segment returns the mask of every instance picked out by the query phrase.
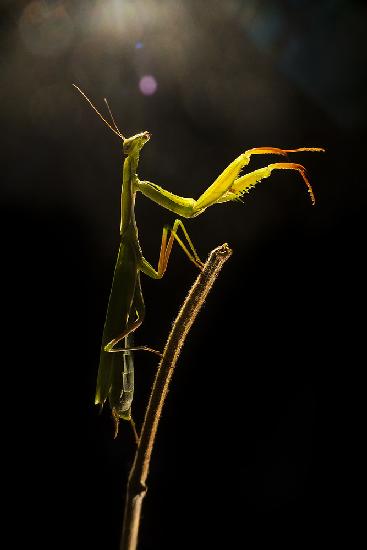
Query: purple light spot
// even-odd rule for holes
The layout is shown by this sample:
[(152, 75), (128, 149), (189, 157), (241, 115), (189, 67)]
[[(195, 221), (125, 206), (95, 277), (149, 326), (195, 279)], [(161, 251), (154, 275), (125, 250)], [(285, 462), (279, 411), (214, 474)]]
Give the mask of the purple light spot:
[(152, 95), (156, 92), (157, 88), (157, 82), (155, 78), (151, 75), (145, 75), (140, 79), (139, 84), (139, 88), (142, 94), (145, 95)]
[(137, 41), (139, 42), (136, 42), (135, 47), (137, 49), (141, 49), (145, 46), (144, 45), (141, 41)]

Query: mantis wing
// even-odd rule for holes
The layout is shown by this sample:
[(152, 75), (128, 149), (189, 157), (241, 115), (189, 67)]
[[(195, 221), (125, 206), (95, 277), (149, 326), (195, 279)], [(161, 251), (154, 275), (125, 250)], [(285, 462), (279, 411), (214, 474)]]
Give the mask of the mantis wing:
[(110, 395), (117, 378), (118, 372), (121, 380), (124, 367), (124, 359), (122, 354), (105, 352), (105, 346), (112, 340), (127, 329), (132, 306), (138, 273), (136, 256), (134, 248), (129, 242), (122, 240), (120, 246), (114, 274), (108, 306), (106, 319), (103, 333), (96, 392), (95, 403), (103, 406), (108, 396)]

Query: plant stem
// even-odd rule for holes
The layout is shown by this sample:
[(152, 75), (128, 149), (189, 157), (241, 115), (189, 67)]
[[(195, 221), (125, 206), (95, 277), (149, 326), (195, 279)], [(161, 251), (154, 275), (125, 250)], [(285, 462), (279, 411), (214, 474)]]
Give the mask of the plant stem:
[(232, 252), (226, 243), (210, 252), (208, 259), (189, 292), (175, 320), (166, 344), (156, 375), (149, 400), (133, 465), (128, 480), (124, 519), (120, 546), (120, 550), (136, 550), (137, 544), (142, 505), (147, 489), (146, 484), (153, 447), (163, 406), (168, 392), (169, 385), (174, 369), (187, 335), (197, 316), (210, 290), (225, 262), (230, 256)]

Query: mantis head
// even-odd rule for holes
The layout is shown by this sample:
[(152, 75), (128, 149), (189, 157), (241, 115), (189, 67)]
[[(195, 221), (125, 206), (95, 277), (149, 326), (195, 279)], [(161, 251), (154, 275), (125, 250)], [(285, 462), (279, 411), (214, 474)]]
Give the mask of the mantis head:
[(128, 138), (125, 138), (123, 144), (123, 150), (125, 155), (130, 155), (135, 153), (139, 153), (142, 148), (145, 144), (150, 138), (149, 132), (145, 131)]

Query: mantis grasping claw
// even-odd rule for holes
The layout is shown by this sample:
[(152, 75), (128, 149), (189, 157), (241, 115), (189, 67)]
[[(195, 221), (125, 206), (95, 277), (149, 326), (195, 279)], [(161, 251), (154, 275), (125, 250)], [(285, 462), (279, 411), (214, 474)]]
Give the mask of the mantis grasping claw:
[[(203, 265), (181, 220), (176, 218), (172, 228), (163, 227), (160, 255), (157, 270), (144, 258), (139, 242), (134, 210), (136, 194), (139, 192), (165, 208), (184, 218), (191, 218), (200, 215), (211, 205), (238, 200), (259, 182), (270, 176), (273, 170), (284, 169), (299, 171), (306, 185), (313, 204), (315, 200), (305, 169), (302, 165), (289, 162), (280, 162), (274, 163), (240, 176), (241, 171), (250, 161), (251, 155), (262, 154), (274, 154), (284, 156), (290, 153), (305, 151), (325, 151), (317, 147), (305, 147), (294, 149), (283, 149), (271, 147), (259, 147), (248, 150), (238, 156), (196, 200), (175, 195), (148, 181), (141, 181), (137, 174), (140, 151), (150, 138), (150, 134), (145, 131), (128, 138), (124, 137), (117, 127), (111, 112), (112, 126), (100, 113), (78, 86), (74, 85), (109, 128), (122, 140), (124, 157), (121, 202), (120, 244), (108, 306), (102, 339), (95, 403), (102, 406), (108, 400), (115, 423), (115, 436), (117, 435), (119, 420), (124, 419), (132, 422), (131, 409), (134, 387), (134, 374), (133, 351), (139, 349), (153, 350), (144, 346), (134, 348), (132, 334), (143, 322), (145, 310), (140, 281), (141, 271), (153, 279), (161, 279), (166, 271), (174, 240), (178, 242), (191, 261), (200, 269)], [(180, 229), (187, 244), (177, 235)], [(124, 339), (124, 348), (116, 347)]]

